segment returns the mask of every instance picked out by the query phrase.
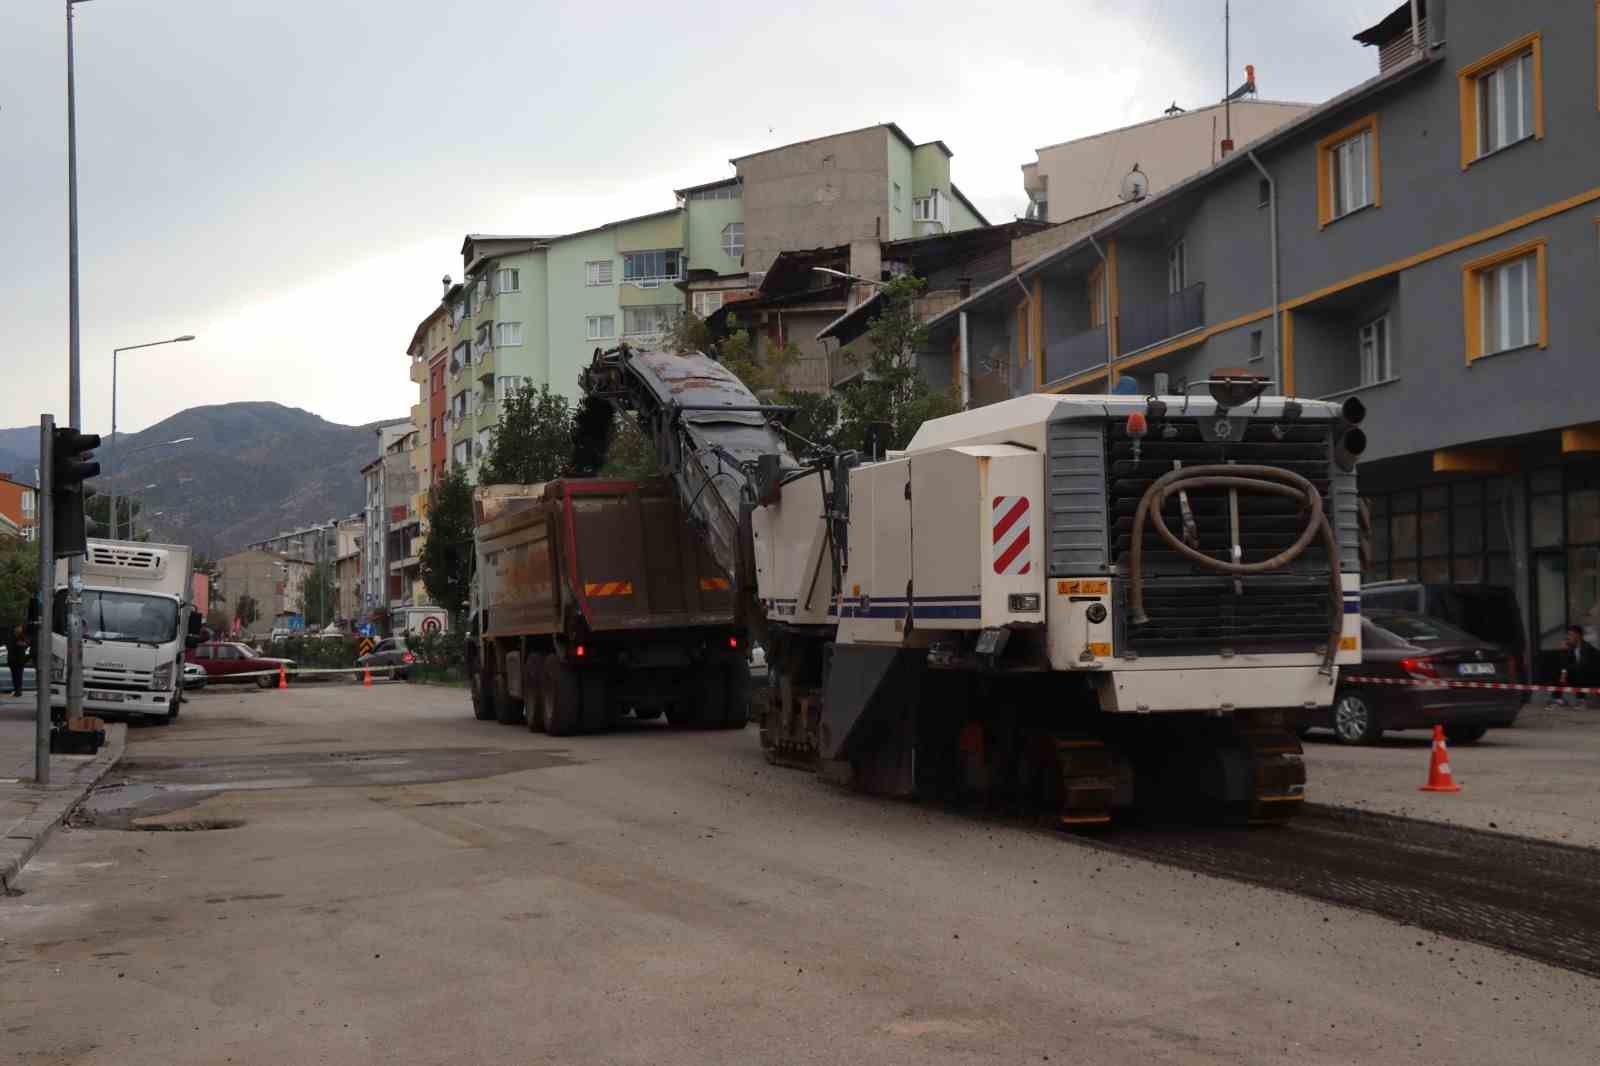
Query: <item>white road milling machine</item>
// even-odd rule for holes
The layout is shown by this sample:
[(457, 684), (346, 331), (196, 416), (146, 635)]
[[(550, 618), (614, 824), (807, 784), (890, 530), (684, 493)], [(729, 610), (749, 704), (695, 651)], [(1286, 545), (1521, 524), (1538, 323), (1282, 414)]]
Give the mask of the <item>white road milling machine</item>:
[(704, 355), (635, 351), (625, 346), (596, 354), (583, 379), (590, 459), (602, 455), (613, 406), (634, 411), (713, 553), (735, 582), (744, 619), (768, 650), (769, 685), (752, 699), (768, 760), (823, 772), (874, 793), (1040, 804), (1071, 828), (1107, 823), (1116, 809), (1178, 806), (1252, 824), (1284, 822), (1306, 796), (1297, 712), (1332, 703), (1338, 667), (1360, 662), (1359, 519), (1354, 463), (1366, 445), (1362, 406), (1267, 395), (1268, 381), (1245, 370), (1220, 370), (1182, 396), (1028, 395), (926, 422), (905, 449), (877, 462), (819, 449), (795, 458), (781, 408), (763, 404), (720, 364)]

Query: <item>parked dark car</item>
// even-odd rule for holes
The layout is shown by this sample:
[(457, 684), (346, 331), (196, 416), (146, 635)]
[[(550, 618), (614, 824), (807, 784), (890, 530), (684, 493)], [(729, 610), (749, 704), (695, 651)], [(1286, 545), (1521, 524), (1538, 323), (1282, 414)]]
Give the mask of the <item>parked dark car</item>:
[(1332, 708), (1301, 712), (1301, 729), (1328, 728), (1342, 744), (1371, 744), (1385, 731), (1428, 729), (1439, 723), (1452, 743), (1470, 745), (1491, 729), (1512, 725), (1523, 703), (1517, 692), (1408, 685), (1365, 684), (1345, 680), (1349, 677), (1393, 678), (1416, 681), (1445, 680), (1516, 682), (1519, 674), (1512, 652), (1473, 636), (1437, 618), (1403, 611), (1364, 610), (1362, 621), (1363, 660), (1359, 667), (1343, 667)]
[[(187, 651), (186, 660), (202, 666), (211, 682), (252, 681), (265, 689), (277, 684), (275, 675), (281, 665), (292, 676), (297, 666), (293, 660), (263, 656), (251, 646), (240, 642), (209, 641)], [(261, 677), (236, 677), (241, 674), (254, 674), (262, 671), (271, 672)]]
[(1529, 677), (1533, 667), (1527, 635), (1524, 629), (1522, 612), (1513, 589), (1502, 585), (1467, 583), (1429, 583), (1412, 580), (1392, 580), (1363, 584), (1362, 605), (1364, 609), (1401, 611), (1434, 617), (1481, 640), (1510, 651), (1519, 663), (1519, 676)]
[[(403, 680), (409, 680), (409, 667), (415, 664), (416, 658), (405, 637), (389, 637), (380, 641), (370, 653), (360, 656), (356, 661), (357, 666), (376, 670), (381, 667), (395, 667), (392, 673), (387, 675)], [(354, 675), (356, 680), (362, 680), (361, 675)]]

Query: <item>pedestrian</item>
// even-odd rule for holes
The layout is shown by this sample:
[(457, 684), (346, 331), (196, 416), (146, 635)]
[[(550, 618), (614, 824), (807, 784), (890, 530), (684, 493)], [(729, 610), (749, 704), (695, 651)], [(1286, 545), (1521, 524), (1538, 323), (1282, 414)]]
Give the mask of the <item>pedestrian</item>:
[(11, 695), (18, 697), (23, 696), (23, 678), (29, 652), (29, 643), (25, 627), (20, 624), (14, 626), (7, 637), (6, 644), (8, 663), (11, 675)]
[[(1566, 627), (1561, 665), (1560, 684), (1577, 688), (1587, 688), (1600, 686), (1600, 650), (1586, 640), (1584, 627), (1574, 624), (1570, 624)], [(1590, 694), (1585, 693), (1580, 699), (1586, 702)], [(1563, 692), (1563, 704), (1567, 694)]]

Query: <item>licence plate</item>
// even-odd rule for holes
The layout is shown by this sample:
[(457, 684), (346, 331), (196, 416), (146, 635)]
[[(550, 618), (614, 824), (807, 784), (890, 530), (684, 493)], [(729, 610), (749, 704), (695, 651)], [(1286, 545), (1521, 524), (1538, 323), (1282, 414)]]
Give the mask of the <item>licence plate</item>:
[(85, 694), (89, 699), (104, 702), (123, 702), (125, 697), (123, 693), (119, 692), (99, 691), (88, 690)]
[(1496, 672), (1494, 663), (1458, 663), (1458, 674), (1463, 675), (1492, 675)]

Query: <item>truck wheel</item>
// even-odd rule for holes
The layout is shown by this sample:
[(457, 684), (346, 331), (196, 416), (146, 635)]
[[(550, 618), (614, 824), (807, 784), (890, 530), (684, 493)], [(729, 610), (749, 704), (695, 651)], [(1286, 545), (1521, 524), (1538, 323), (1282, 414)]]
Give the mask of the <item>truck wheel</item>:
[(580, 702), (582, 731), (586, 733), (599, 733), (608, 731), (613, 725), (615, 717), (611, 704), (609, 686), (604, 675), (597, 673), (590, 673), (580, 678)]
[(529, 732), (545, 732), (546, 715), (542, 680), (543, 672), (543, 656), (530, 654), (525, 656), (523, 685), (525, 718)]
[(511, 696), (508, 683), (503, 673), (497, 672), (494, 676), (494, 694), (496, 719), (500, 724), (507, 725), (520, 724), (524, 718), (524, 711), (522, 703)]
[(580, 702), (579, 679), (574, 669), (560, 662), (555, 655), (544, 657), (543, 668), (543, 703), (545, 711), (545, 732), (552, 736), (569, 736), (578, 732), (580, 725)]
[(731, 729), (743, 729), (749, 719), (751, 678), (748, 666), (742, 663), (737, 663), (727, 668), (725, 687), (725, 701), (721, 727)]
[(470, 688), (474, 718), (480, 721), (491, 721), (495, 718), (492, 691), (492, 677), (479, 672), (472, 677)]
[(716, 667), (706, 667), (700, 675), (693, 724), (700, 728), (725, 728), (728, 710), (729, 686), (723, 670)]

